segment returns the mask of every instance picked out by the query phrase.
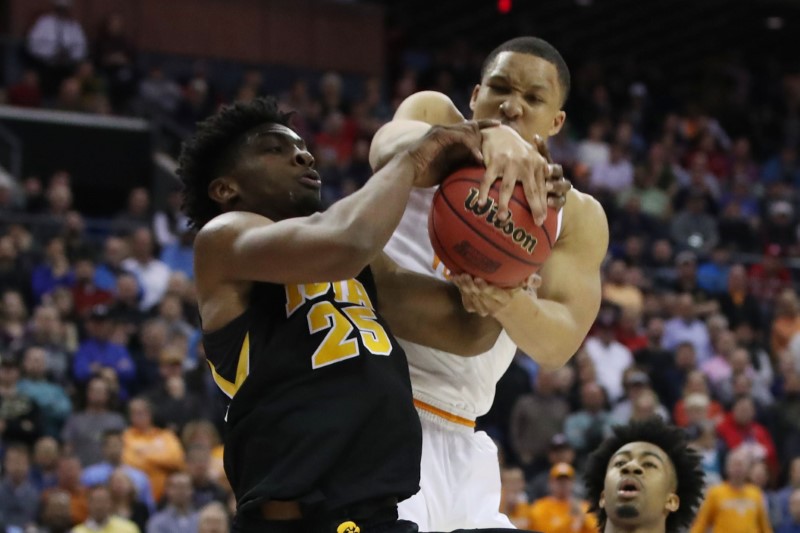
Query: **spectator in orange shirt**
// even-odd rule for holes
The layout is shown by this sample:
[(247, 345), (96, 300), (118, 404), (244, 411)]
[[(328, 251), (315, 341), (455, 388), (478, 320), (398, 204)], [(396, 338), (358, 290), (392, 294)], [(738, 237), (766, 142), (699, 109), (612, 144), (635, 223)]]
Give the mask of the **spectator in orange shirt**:
[(129, 411), (131, 427), (126, 430), (123, 435), (123, 451), (122, 462), (144, 471), (150, 480), (154, 499), (157, 503), (162, 497), (166, 480), (170, 473), (183, 469), (185, 465), (184, 452), (180, 442), (173, 432), (155, 427), (153, 423), (152, 406), (145, 398), (136, 398), (129, 403)]
[(711, 533), (772, 533), (765, 505), (765, 496), (757, 486), (746, 482), (751, 461), (750, 452), (742, 447), (729, 453), (726, 463), (727, 481), (710, 488), (690, 533), (707, 533), (710, 529)]
[(521, 468), (517, 467), (504, 467), (501, 471), (501, 491), (500, 512), (506, 515), (517, 528), (526, 528), (529, 520), (530, 505), (525, 492), (525, 481), (524, 474)]
[(81, 464), (77, 457), (64, 456), (59, 459), (57, 468), (56, 479), (56, 486), (46, 490), (42, 494), (42, 501), (45, 502), (49, 497), (51, 493), (63, 492), (69, 496), (70, 502), (70, 512), (73, 525), (84, 522), (88, 516), (88, 505), (86, 489), (82, 485), (80, 481), (81, 469)]
[(789, 343), (794, 335), (800, 333), (800, 304), (798, 301), (797, 293), (792, 289), (786, 289), (780, 292), (776, 299), (775, 312), (775, 318), (772, 325), (770, 340), (770, 346), (773, 358), (778, 358), (782, 352), (788, 348)]
[(597, 533), (597, 521), (594, 515), (588, 512), (589, 506), (587, 502), (576, 499), (573, 495), (575, 470), (567, 463), (558, 463), (551, 468), (549, 480), (550, 496), (537, 500), (531, 507), (529, 514), (529, 521), (527, 529), (540, 530), (549, 533)]

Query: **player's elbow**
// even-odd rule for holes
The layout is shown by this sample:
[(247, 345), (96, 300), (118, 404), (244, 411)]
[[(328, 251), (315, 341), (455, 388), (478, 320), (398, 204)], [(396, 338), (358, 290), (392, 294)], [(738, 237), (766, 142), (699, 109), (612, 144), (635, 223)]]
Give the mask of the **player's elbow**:
[(496, 320), (492, 318), (485, 318), (471, 313), (470, 316), (465, 320), (460, 321), (461, 329), (459, 336), (459, 345), (457, 349), (454, 353), (464, 357), (472, 357), (481, 355), (487, 352), (493, 348), (502, 330), (501, 324)]

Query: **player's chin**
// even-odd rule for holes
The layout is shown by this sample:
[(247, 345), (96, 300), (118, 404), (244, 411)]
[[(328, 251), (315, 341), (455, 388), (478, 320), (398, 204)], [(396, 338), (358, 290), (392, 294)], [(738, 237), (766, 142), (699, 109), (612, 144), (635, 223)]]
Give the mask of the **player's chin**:
[(640, 511), (637, 504), (630, 502), (618, 502), (614, 508), (614, 514), (618, 520), (622, 521), (637, 520), (640, 516)]
[(301, 217), (302, 216), (308, 216), (322, 210), (323, 206), (321, 196), (321, 191), (318, 189), (314, 190), (308, 189), (304, 189), (295, 195), (295, 206)]

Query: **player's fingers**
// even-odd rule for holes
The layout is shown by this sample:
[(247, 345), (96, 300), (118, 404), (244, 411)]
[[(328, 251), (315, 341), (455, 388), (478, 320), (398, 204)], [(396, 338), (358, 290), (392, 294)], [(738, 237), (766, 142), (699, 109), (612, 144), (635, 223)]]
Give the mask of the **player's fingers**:
[(566, 203), (566, 197), (562, 196), (548, 195), (547, 200), (547, 206), (559, 211)]
[(487, 167), (482, 181), (479, 187), (478, 201), (478, 205), (483, 206), (486, 202), (493, 183), (499, 178), (503, 178), (504, 166), (504, 158), (498, 157), (486, 162)]
[(539, 288), (542, 284), (542, 280), (541, 276), (536, 273), (534, 273), (527, 278), (526, 283), (526, 288), (535, 290)]
[(510, 211), (508, 207), (516, 185), (516, 172), (510, 172), (503, 176), (498, 197), (498, 207), (497, 216), (502, 220), (507, 219), (510, 215)]
[(546, 189), (548, 193), (559, 194), (565, 194), (568, 186), (565, 191), (565, 181), (563, 173), (563, 168), (557, 164), (548, 164), (549, 170), (549, 175), (546, 184)]
[(546, 214), (546, 201), (547, 193), (545, 189), (545, 177), (542, 165), (537, 165), (533, 170), (533, 178), (531, 181), (532, 192), (531, 190), (531, 197), (528, 201), (535, 224), (541, 226), (545, 220)]
[(479, 129), (484, 129), (488, 128), (497, 127), (501, 125), (501, 121), (494, 119), (481, 119), (476, 121), (476, 123)]
[(552, 163), (553, 161), (550, 153), (549, 148), (545, 139), (538, 135), (535, 135), (534, 142), (540, 154), (546, 159), (548, 163)]

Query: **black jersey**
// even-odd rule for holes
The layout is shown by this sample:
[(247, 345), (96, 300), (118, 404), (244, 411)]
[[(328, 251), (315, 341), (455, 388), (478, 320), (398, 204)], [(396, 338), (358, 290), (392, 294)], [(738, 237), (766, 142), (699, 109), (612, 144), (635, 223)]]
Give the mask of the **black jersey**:
[(226, 423), (224, 466), (242, 513), (267, 500), (294, 500), (324, 510), (332, 510), (368, 499), (386, 497), (407, 498), (418, 491), (422, 432), (413, 403), (406, 356), (372, 306), (378, 300), (370, 270), (365, 268), (355, 280), (299, 285), (253, 284), (248, 310), (221, 329), (204, 335), (203, 341), (214, 379), (223, 392), (231, 398)]

